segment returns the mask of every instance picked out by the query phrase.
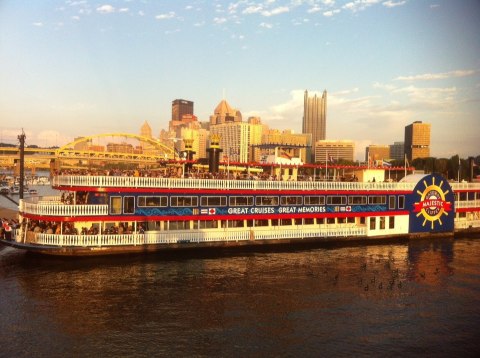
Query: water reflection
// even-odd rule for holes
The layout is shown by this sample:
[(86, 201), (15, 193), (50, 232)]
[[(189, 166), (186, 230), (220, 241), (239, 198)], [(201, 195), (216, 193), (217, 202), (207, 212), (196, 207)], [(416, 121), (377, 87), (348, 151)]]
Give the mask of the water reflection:
[[(359, 246), (300, 251), (263, 253), (243, 252), (228, 255), (158, 256), (103, 258), (80, 260), (57, 260), (28, 256), (9, 248), (0, 251), (0, 294), (2, 309), (1, 329), (7, 340), (13, 342), (6, 350), (7, 355), (24, 356), (40, 351), (39, 355), (59, 354), (92, 355), (101, 350), (103, 356), (190, 355), (202, 356), (253, 355), (304, 355), (318, 356), (319, 351), (329, 354), (369, 354), (381, 351), (389, 355), (418, 353), (427, 345), (432, 353), (456, 353), (478, 348), (474, 340), (479, 331), (480, 311), (478, 307), (480, 241), (443, 239), (414, 241), (407, 244)], [(27, 340), (32, 347), (24, 347)]]

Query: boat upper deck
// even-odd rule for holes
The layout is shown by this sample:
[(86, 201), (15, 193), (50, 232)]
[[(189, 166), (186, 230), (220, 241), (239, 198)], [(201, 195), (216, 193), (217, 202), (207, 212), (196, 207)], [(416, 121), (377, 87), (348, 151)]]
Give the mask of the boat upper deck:
[[(148, 188), (181, 189), (230, 190), (265, 190), (280, 191), (284, 190), (299, 191), (308, 191), (312, 190), (327, 191), (400, 191), (411, 192), (414, 188), (416, 183), (406, 182), (354, 182), (332, 181), (283, 181), (261, 180), (208, 179), (186, 178), (139, 177), (133, 176), (112, 176), (90, 175), (58, 175), (53, 178), (52, 186), (64, 189), (77, 187), (82, 188), (90, 187), (103, 188)], [(454, 191), (471, 190), (480, 190), (480, 183), (465, 183), (450, 183)]]

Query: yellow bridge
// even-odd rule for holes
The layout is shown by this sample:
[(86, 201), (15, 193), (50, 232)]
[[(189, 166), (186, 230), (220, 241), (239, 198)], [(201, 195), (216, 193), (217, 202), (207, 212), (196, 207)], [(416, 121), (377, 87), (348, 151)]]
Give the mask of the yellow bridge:
[[(173, 145), (167, 145), (161, 141), (156, 139), (134, 134), (122, 133), (107, 133), (84, 137), (76, 140), (56, 149), (32, 148), (25, 148), (24, 162), (26, 168), (49, 169), (54, 162), (56, 168), (63, 167), (86, 167), (97, 162), (96, 165), (108, 162), (119, 162), (150, 166), (154, 165), (161, 161), (169, 160), (174, 158), (174, 152)], [(19, 147), (0, 147), (0, 167), (13, 168), (20, 159)], [(137, 146), (113, 143), (113, 150), (107, 146), (96, 146), (92, 145), (93, 141), (102, 138), (107, 138), (109, 137), (126, 140), (127, 138), (135, 140), (139, 143)]]

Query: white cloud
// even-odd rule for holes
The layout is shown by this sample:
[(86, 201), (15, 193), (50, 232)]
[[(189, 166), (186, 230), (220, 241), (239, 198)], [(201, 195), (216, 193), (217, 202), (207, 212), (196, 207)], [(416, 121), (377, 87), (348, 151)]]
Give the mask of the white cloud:
[(273, 28), (273, 24), (263, 22), (259, 24), (259, 26), (265, 28), (269, 29)]
[(313, 7), (307, 10), (307, 13), (313, 13), (320, 12), (321, 10), (321, 9), (318, 5), (314, 5)]
[(225, 17), (215, 17), (213, 20), (215, 24), (222, 24), (228, 21), (227, 20)]
[(262, 11), (261, 14), (266, 17), (268, 17), (277, 15), (291, 11), (290, 10), (289, 8), (285, 6), (281, 6), (281, 7), (274, 8), (274, 9), (270, 11), (268, 10)]
[(332, 10), (324, 12), (323, 15), (326, 17), (331, 17), (336, 14), (340, 12), (342, 10), (338, 9), (334, 9), (336, 10)]
[(244, 14), (249, 14), (260, 13), (263, 9), (263, 7), (259, 5), (253, 5), (248, 7), (241, 12)]
[(102, 14), (106, 14), (115, 12), (115, 8), (111, 5), (107, 4), (100, 6), (96, 8), (96, 11)]
[(380, 2), (382, 0), (356, 0), (348, 3), (343, 6), (344, 9), (350, 10), (353, 12), (361, 11), (366, 9), (366, 8), (371, 6)]
[(121, 13), (129, 12), (129, 8), (120, 8), (118, 11)]
[(155, 16), (156, 19), (161, 20), (170, 19), (175, 17), (175, 12), (171, 11), (170, 12), (162, 14)]
[(77, 21), (81, 20), (80, 19), (80, 17), (78, 16), (72, 16), (71, 19)]
[(140, 16), (144, 16), (145, 15), (144, 11), (140, 10), (138, 12), (139, 17)]
[(454, 70), (454, 71), (439, 73), (429, 73), (411, 76), (400, 76), (394, 79), (396, 80), (403, 81), (432, 80), (438, 80), (450, 78), (464, 77), (473, 75), (478, 72), (475, 70)]
[(31, 25), (38, 27), (42, 27), (43, 25), (43, 23), (41, 22), (35, 22)]
[(395, 1), (389, 0), (384, 2), (383, 1), (383, 5), (387, 7), (391, 8), (404, 5), (406, 2), (405, 0), (401, 1), (393, 2)]

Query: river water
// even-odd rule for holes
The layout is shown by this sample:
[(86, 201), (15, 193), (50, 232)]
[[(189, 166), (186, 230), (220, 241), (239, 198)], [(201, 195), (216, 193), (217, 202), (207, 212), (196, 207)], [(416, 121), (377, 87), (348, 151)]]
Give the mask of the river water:
[(276, 356), (284, 357), (355, 356), (477, 356), (480, 351), (480, 239), (462, 238), (413, 241), (403, 244), (356, 246), (335, 246), (304, 250), (256, 252), (226, 251), (103, 258), (61, 259), (33, 256), (11, 248), (0, 247), (0, 324), (1, 340), (0, 357), (86, 357), (90, 356), (113, 357), (191, 356), (200, 357), (253, 357)]

